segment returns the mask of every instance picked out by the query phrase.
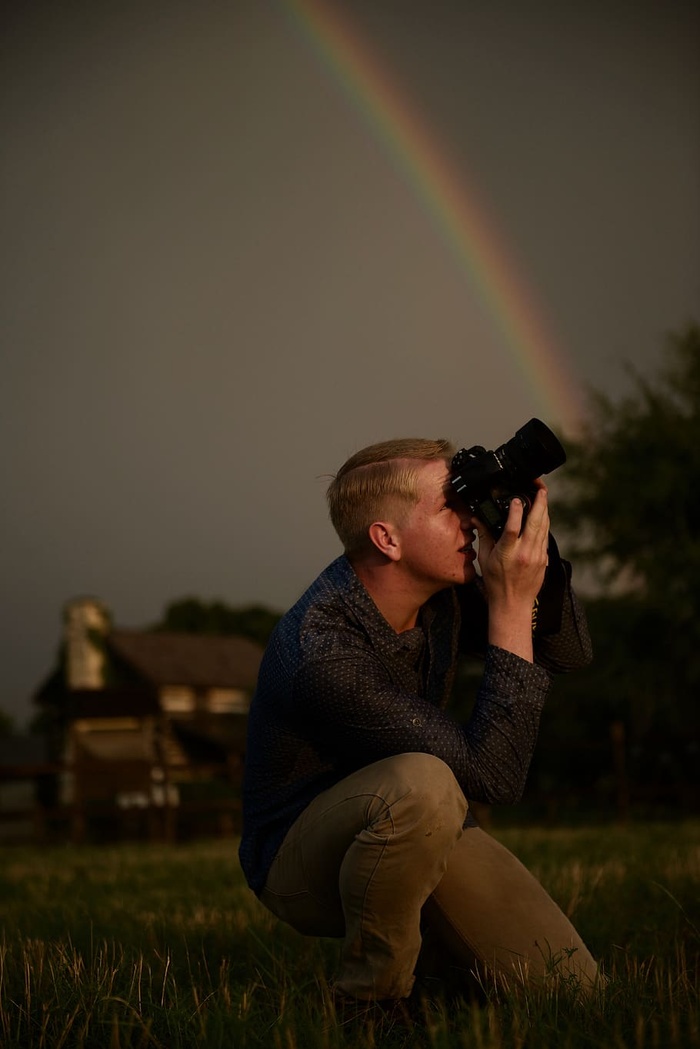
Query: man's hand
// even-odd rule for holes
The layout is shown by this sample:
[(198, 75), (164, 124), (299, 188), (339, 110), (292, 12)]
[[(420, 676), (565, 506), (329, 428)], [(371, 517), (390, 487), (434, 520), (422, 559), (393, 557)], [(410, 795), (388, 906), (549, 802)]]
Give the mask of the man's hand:
[(503, 533), (496, 543), (484, 525), (478, 525), (479, 539), (479, 552), (478, 559), (487, 594), (489, 610), (489, 642), (532, 661), (532, 609), (535, 598), (542, 585), (547, 561), (547, 551), (550, 522), (549, 518), (546, 485), (539, 479), (535, 484), (538, 490), (523, 526), (523, 504), (518, 498), (512, 500)]

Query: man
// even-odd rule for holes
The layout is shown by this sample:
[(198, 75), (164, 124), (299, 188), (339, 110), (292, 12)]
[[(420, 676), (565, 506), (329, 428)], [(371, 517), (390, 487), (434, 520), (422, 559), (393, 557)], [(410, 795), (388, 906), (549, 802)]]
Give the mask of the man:
[[(585, 665), (591, 657), (586, 622), (566, 578), (560, 630), (554, 635), (533, 638), (533, 606), (545, 579), (549, 526), (546, 488), (540, 481), (528, 515), (514, 498), (499, 541), (450, 497), (449, 464), (455, 449), (446, 441), (407, 439), (374, 444), (348, 459), (327, 490), (331, 517), (346, 552), (324, 571), (278, 625), (268, 644), (251, 708), (243, 800), (244, 827), (239, 856), (249, 884), (267, 908), (302, 933), (344, 939), (335, 992), (349, 1000), (396, 1001), (410, 996), (423, 940), (431, 939), (442, 958), (465, 973), (503, 982), (542, 983), (560, 976), (590, 989), (596, 977), (596, 964), (573, 927), (539, 884), (512, 855), (478, 827), (468, 811), (469, 802), (514, 803), (522, 793), (550, 680), (549, 674)], [(459, 724), (446, 710), (459, 650), (484, 652), (484, 672), (474, 709), (466, 724)], [(474, 541), (479, 533), (478, 578)]]

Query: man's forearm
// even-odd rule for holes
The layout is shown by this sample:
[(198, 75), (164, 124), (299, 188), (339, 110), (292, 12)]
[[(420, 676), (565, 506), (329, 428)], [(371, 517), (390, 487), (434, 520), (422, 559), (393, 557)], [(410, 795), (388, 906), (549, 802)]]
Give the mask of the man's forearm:
[(509, 652), (529, 662), (533, 662), (532, 614), (530, 601), (494, 601), (489, 605), (488, 620), (488, 643)]

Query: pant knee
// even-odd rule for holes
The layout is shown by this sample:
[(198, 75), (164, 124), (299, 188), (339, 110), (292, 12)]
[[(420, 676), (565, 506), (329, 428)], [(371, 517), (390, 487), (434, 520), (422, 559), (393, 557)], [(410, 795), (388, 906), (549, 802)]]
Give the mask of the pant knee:
[[(426, 837), (443, 830), (448, 835), (461, 830), (467, 813), (467, 801), (449, 766), (439, 758), (426, 753), (405, 753), (388, 759), (384, 762), (391, 784), (390, 792), (382, 792), (393, 819), (400, 806), (404, 823), (423, 825)], [(377, 816), (383, 818), (378, 811)]]

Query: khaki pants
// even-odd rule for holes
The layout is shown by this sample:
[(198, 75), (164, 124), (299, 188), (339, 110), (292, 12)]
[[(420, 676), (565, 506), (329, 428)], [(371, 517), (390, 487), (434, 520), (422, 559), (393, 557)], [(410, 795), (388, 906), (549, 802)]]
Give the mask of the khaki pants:
[(425, 934), (445, 961), (468, 972), (478, 971), (500, 979), (542, 983), (555, 977), (577, 978), (585, 989), (593, 986), (597, 966), (575, 929), (537, 881), (513, 855), (478, 827), (463, 828), (468, 804), (449, 767), (438, 758), (420, 753), (409, 753), (381, 760), (347, 777), (317, 797), (291, 827), (277, 855), (260, 899), (274, 914), (303, 934), (344, 938), (338, 986), (344, 994), (363, 999), (408, 997)]

